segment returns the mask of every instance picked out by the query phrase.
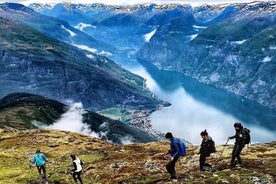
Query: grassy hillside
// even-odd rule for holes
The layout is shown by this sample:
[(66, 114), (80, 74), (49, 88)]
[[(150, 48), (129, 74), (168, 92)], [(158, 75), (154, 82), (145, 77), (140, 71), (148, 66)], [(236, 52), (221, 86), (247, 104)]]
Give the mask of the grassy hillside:
[(64, 173), (70, 166), (69, 154), (73, 153), (77, 155), (85, 162), (83, 175), (84, 183), (88, 184), (119, 183), (189, 183), (193, 184), (206, 183), (231, 183), (235, 184), (256, 183), (275, 183), (276, 163), (276, 143), (264, 144), (257, 144), (243, 150), (242, 156), (244, 160), (244, 168), (230, 168), (226, 165), (229, 163), (232, 146), (217, 146), (218, 153), (213, 154), (209, 162), (214, 164), (220, 156), (220, 152), (224, 149), (221, 159), (217, 165), (217, 171), (213, 173), (208, 171), (203, 173), (198, 171), (198, 147), (194, 146), (188, 145), (188, 155), (184, 157), (177, 163), (176, 167), (179, 178), (176, 182), (168, 180), (169, 176), (165, 170), (165, 165), (168, 161), (168, 158), (162, 154), (168, 150), (169, 142), (161, 142), (141, 144), (134, 144), (119, 146), (113, 145), (95, 138), (76, 133), (63, 131), (35, 130), (24, 131), (13, 133), (0, 129), (0, 167), (1, 171), (0, 176), (0, 183), (11, 183), (15, 184), (30, 183), (37, 183), (37, 172), (34, 166), (29, 169), (29, 160), (37, 148), (41, 149), (49, 159), (47, 166), (49, 176), (49, 183), (73, 183), (71, 176)]

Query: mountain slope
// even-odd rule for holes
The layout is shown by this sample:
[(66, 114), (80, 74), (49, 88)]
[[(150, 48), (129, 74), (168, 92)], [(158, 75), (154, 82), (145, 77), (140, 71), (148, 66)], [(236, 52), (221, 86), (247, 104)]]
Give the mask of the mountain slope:
[[(0, 128), (6, 129), (8, 131), (16, 131), (30, 129), (44, 128), (54, 124), (58, 122), (63, 117), (64, 113), (70, 111), (70, 107), (63, 104), (57, 101), (53, 100), (37, 95), (22, 93), (14, 93), (0, 99)], [(82, 118), (82, 125), (87, 127), (87, 132), (96, 136), (104, 140), (114, 143), (118, 144), (122, 144), (126, 142), (146, 142), (157, 141), (157, 137), (139, 129), (130, 126), (126, 124), (100, 115), (94, 112), (90, 111), (86, 111), (81, 114)], [(73, 118), (72, 122), (68, 122), (63, 129), (67, 130), (71, 130), (71, 126), (81, 126)]]
[(20, 24), (26, 25), (52, 38), (80, 47), (85, 48), (97, 54), (106, 55), (107, 53), (111, 54), (112, 52), (116, 52), (115, 47), (95, 39), (81, 31), (70, 26), (67, 22), (48, 16), (42, 15), (36, 12), (31, 9), (20, 4), (12, 3), (4, 3), (0, 5), (0, 16), (6, 19), (16, 22)]
[(0, 69), (1, 73), (0, 84), (5, 87), (0, 89), (0, 96), (6, 95), (12, 92), (25, 92), (37, 94), (61, 101), (70, 100), (78, 102), (82, 102), (85, 108), (97, 110), (103, 109), (107, 107), (125, 107), (135, 109), (154, 109), (159, 102), (148, 89), (144, 88), (144, 79), (125, 70), (109, 59), (88, 53), (82, 51), (72, 46), (45, 36), (31, 28), (16, 24), (6, 19), (0, 18), (1, 27), (0, 30)]
[(153, 64), (159, 68), (168, 70), (177, 71), (196, 79), (201, 82), (206, 83), (257, 102), (262, 105), (275, 110), (276, 106), (276, 101), (275, 97), (276, 89), (274, 84), (276, 83), (274, 75), (276, 66), (275, 51), (276, 42), (275, 37), (276, 30), (275, 29), (276, 18), (275, 9), (275, 2), (262, 2), (232, 5), (227, 6), (220, 14), (211, 21), (199, 22), (200, 19), (195, 18), (194, 24), (190, 26), (190, 31), (181, 31), (182, 26), (177, 22), (172, 22), (168, 25), (174, 25), (174, 29), (168, 29), (168, 26), (159, 27), (152, 39), (139, 50), (138, 55), (139, 59)]
[[(244, 168), (230, 168), (227, 166), (231, 154), (232, 146), (217, 146), (218, 153), (212, 154), (208, 162), (215, 163), (218, 159), (220, 160), (216, 165), (218, 170), (215, 173), (207, 172), (202, 173), (198, 171), (198, 157), (197, 153), (199, 148), (196, 146), (188, 145), (188, 155), (180, 159), (176, 166), (176, 171), (179, 177), (178, 181), (168, 181), (169, 175), (164, 168), (169, 158), (162, 154), (168, 150), (169, 142), (158, 142), (142, 144), (133, 144), (121, 146), (116, 146), (92, 137), (70, 132), (60, 131), (39, 130), (23, 131), (15, 133), (8, 133), (0, 129), (0, 158), (2, 161), (0, 165), (1, 170), (0, 183), (6, 183), (20, 184), (24, 183), (33, 184), (39, 183), (36, 167), (29, 168), (28, 161), (38, 147), (48, 157), (47, 170), (49, 174), (49, 184), (58, 183), (71, 183), (72, 179), (70, 175), (65, 174), (65, 170), (72, 167), (69, 155), (73, 153), (80, 157), (85, 163), (82, 177), (85, 183), (104, 183), (108, 184), (113, 183), (117, 184), (122, 183), (142, 183), (146, 184), (155, 183), (159, 184), (164, 183), (191, 183), (189, 184), (211, 183), (248, 184), (257, 182), (262, 183), (275, 183), (275, 142), (268, 144), (256, 144), (244, 149), (242, 153), (244, 164)], [(219, 155), (223, 149), (223, 155)]]

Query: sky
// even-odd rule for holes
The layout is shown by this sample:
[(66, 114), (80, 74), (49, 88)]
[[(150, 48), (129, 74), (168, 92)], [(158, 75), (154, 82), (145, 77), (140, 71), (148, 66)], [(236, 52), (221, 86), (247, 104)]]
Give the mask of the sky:
[[(28, 5), (35, 2), (44, 3), (52, 3), (65, 2), (80, 3), (84, 4), (99, 3), (109, 4), (116, 5), (129, 5), (147, 3), (165, 4), (172, 3), (189, 4), (193, 5), (210, 4), (229, 3), (236, 3), (251, 2), (255, 0), (42, 0), (44, 1), (38, 0), (0, 0), (0, 3), (9, 2), (22, 3), (20, 4)], [(272, 0), (266, 0), (267, 1), (274, 1)], [(260, 0), (260, 1), (264, 1), (264, 0)]]

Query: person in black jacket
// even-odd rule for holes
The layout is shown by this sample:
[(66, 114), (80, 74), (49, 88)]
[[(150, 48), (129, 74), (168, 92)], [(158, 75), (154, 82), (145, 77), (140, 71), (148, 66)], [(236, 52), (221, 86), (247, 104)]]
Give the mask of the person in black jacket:
[(213, 166), (208, 163), (206, 163), (206, 158), (209, 157), (212, 152), (214, 152), (214, 147), (213, 149), (214, 145), (213, 146), (214, 142), (213, 142), (211, 137), (209, 137), (207, 131), (205, 130), (206, 131), (202, 131), (200, 135), (201, 135), (202, 139), (202, 141), (199, 153), (200, 155), (199, 163), (200, 165), (200, 171), (205, 171), (204, 166), (210, 167), (211, 170)]
[(243, 164), (240, 155), (241, 152), (245, 145), (244, 141), (243, 132), (243, 127), (241, 123), (240, 122), (236, 122), (235, 121), (234, 126), (236, 133), (234, 136), (230, 136), (229, 139), (234, 139), (235, 137), (235, 143), (232, 152), (232, 158), (230, 164), (231, 166), (235, 166), (235, 159), (237, 158), (240, 167), (241, 166), (242, 168)]

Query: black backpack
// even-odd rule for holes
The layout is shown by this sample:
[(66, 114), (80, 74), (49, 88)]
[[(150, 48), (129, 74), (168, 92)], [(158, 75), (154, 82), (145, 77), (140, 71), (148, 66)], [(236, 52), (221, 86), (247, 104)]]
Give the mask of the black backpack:
[(251, 141), (250, 130), (246, 128), (244, 128), (242, 133), (244, 142), (245, 144), (249, 144)]
[(211, 138), (210, 142), (211, 148), (210, 146), (210, 151), (211, 153), (215, 153), (216, 152), (215, 143)]

